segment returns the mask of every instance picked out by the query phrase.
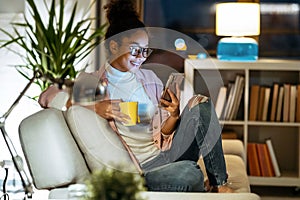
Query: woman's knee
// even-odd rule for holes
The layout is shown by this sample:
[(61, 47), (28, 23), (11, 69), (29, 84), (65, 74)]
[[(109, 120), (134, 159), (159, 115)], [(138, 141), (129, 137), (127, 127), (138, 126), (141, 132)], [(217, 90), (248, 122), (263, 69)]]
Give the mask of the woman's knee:
[(200, 192), (204, 191), (204, 177), (202, 172), (196, 162), (192, 161), (177, 161), (179, 162), (172, 163), (166, 166), (159, 169), (160, 170), (155, 170), (146, 174), (146, 182), (149, 190), (157, 191), (161, 191), (194, 192)]

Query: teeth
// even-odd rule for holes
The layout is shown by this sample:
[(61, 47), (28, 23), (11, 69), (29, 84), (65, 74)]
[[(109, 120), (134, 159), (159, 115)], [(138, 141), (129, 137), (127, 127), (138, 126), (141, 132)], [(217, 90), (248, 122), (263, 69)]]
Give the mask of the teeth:
[(131, 63), (134, 65), (139, 66), (139, 63), (133, 62)]

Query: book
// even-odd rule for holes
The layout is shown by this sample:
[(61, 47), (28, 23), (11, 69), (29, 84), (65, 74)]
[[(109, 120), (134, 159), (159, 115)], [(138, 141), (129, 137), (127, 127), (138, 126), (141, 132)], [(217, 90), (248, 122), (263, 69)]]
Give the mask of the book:
[(228, 130), (226, 131), (222, 131), (222, 135), (221, 133), (222, 139), (237, 139), (238, 137), (238, 136), (236, 132), (232, 130), (233, 131)]
[(289, 115), (290, 99), (290, 89), (291, 85), (286, 83), (283, 87), (284, 87), (284, 91), (283, 104), (283, 122), (288, 122), (289, 120)]
[(267, 146), (267, 144), (265, 143), (258, 143), (256, 144), (257, 150), (259, 163), (261, 174), (262, 175), (260, 176), (271, 177), (275, 176), (274, 169), (273, 171), (273, 166), (271, 160)]
[(275, 175), (276, 176), (278, 177), (282, 175), (281, 174), (278, 163), (275, 153), (272, 142), (270, 138), (266, 139), (266, 142), (270, 156), (271, 160)]
[(245, 78), (242, 76), (240, 76), (236, 97), (233, 107), (232, 114), (230, 115), (230, 119), (232, 120), (236, 120), (237, 118), (238, 113), (240, 105), (241, 105), (241, 102), (244, 89), (245, 83)]
[(248, 172), (250, 176), (261, 176), (261, 173), (259, 163), (257, 150), (256, 143), (248, 143), (247, 146), (247, 158), (248, 168)]
[(227, 87), (226, 86), (222, 86), (219, 90), (218, 96), (217, 99), (215, 108), (216, 112), (217, 115), (220, 120), (222, 113), (222, 112), (224, 109), (224, 107), (226, 100)]
[(222, 115), (222, 119), (225, 119), (226, 121), (230, 107), (231, 101), (233, 101), (233, 96), (235, 85), (235, 84), (236, 83), (232, 82), (228, 84), (228, 90), (230, 90), (226, 93), (228, 93), (227, 98), (226, 104)]
[(289, 112), (289, 122), (295, 122), (296, 104), (296, 99), (297, 95), (296, 97), (297, 90), (296, 85), (291, 85), (290, 88), (290, 97)]
[(278, 99), (279, 88), (279, 84), (278, 83), (274, 83), (273, 86), (272, 95), (271, 110), (270, 117), (270, 121), (275, 121), (276, 117), (276, 111)]
[(252, 85), (250, 91), (250, 99), (249, 116), (249, 120), (253, 121), (257, 120), (257, 112), (258, 108), (259, 94), (260, 86), (258, 85)]
[(297, 87), (297, 91), (296, 106), (296, 122), (300, 122), (300, 84), (298, 84)]
[(232, 89), (233, 90), (231, 94), (232, 94), (230, 101), (228, 101), (228, 108), (225, 116), (225, 120), (232, 120), (232, 118), (234, 106), (235, 105), (237, 100), (236, 101), (237, 97), (238, 89), (240, 85), (241, 75), (237, 75), (235, 79), (234, 85)]
[(265, 87), (264, 93), (264, 97), (263, 108), (261, 120), (263, 121), (267, 121), (269, 107), (269, 103), (271, 88), (267, 87)]
[(263, 110), (264, 103), (265, 99), (265, 91), (266, 87), (260, 87), (259, 96), (258, 107), (257, 116), (257, 120), (260, 121), (262, 120)]
[(276, 114), (276, 121), (279, 122), (281, 121), (282, 114), (283, 100), (284, 89), (283, 86), (280, 86), (279, 91), (278, 100)]

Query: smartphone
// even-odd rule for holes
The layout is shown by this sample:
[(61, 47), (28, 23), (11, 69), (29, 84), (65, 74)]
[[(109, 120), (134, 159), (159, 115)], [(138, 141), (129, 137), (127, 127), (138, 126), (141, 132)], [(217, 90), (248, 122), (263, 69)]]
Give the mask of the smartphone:
[[(182, 73), (171, 73), (167, 81), (165, 88), (161, 97), (161, 98), (170, 102), (171, 102), (171, 98), (167, 90), (168, 89), (170, 89), (176, 96), (176, 85), (178, 85), (180, 89), (181, 87), (182, 89), (183, 78), (184, 80), (184, 74)], [(160, 104), (162, 105), (160, 106), (166, 106), (164, 105)]]

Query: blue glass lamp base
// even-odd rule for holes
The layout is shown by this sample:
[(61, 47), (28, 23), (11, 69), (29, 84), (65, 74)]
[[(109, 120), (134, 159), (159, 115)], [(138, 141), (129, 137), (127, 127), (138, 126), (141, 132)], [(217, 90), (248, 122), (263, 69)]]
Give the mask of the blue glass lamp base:
[(258, 58), (258, 43), (252, 38), (247, 38), (243, 37), (239, 38), (231, 37), (233, 38), (222, 38), (219, 42), (217, 48), (217, 57), (219, 60), (232, 61), (256, 61)]

